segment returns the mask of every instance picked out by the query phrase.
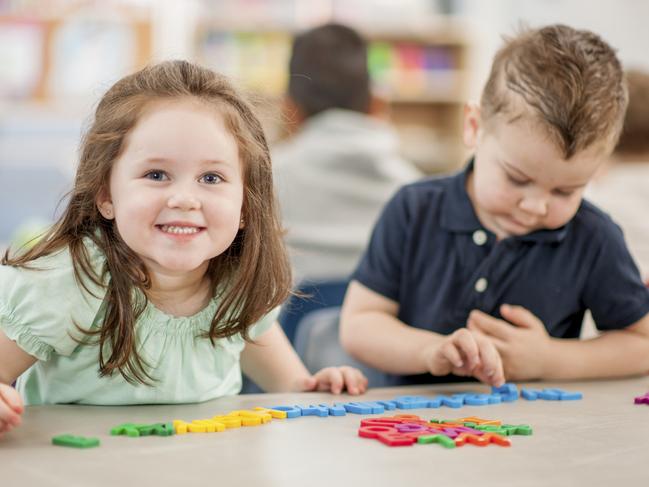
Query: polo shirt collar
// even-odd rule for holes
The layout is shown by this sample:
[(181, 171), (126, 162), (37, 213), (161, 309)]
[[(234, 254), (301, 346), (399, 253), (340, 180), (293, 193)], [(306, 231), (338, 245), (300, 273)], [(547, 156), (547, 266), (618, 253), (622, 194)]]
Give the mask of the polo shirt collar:
[[(471, 233), (481, 228), (493, 237), (493, 233), (482, 226), (478, 219), (466, 189), (466, 181), (468, 176), (473, 169), (474, 161), (472, 157), (464, 170), (452, 177), (444, 199), (441, 203), (441, 227), (452, 232), (463, 233)], [(561, 242), (566, 237), (571, 221), (564, 226), (554, 230), (540, 230), (521, 236), (511, 237), (505, 240), (540, 243), (552, 243)]]

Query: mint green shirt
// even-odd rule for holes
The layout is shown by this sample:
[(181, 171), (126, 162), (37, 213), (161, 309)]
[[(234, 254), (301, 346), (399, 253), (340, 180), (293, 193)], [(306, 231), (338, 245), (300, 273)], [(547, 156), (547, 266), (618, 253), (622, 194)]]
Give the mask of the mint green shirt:
[[(95, 329), (102, 324), (104, 313), (102, 303), (105, 292), (103, 288), (87, 283), (92, 295), (75, 282), (70, 253), (66, 250), (37, 260), (32, 264), (38, 271), (0, 265), (0, 328), (26, 352), (40, 360), (18, 378), (17, 387), (26, 404), (69, 403), (112, 405), (200, 402), (226, 395), (237, 394), (241, 388), (240, 354), (246, 344), (240, 335), (216, 341), (214, 347), (208, 339), (198, 337), (208, 329), (219, 303), (215, 297), (207, 307), (190, 317), (174, 317), (164, 313), (150, 303), (135, 324), (138, 351), (150, 367), (149, 371), (156, 381), (153, 386), (129, 384), (118, 372), (109, 377), (99, 377), (98, 346), (80, 344), (72, 338), (82, 338), (74, 323), (83, 329)], [(276, 319), (278, 312), (275, 308), (250, 329), (250, 337), (255, 338), (267, 331)], [(91, 241), (86, 243), (94, 269), (101, 269), (105, 261), (103, 254)]]

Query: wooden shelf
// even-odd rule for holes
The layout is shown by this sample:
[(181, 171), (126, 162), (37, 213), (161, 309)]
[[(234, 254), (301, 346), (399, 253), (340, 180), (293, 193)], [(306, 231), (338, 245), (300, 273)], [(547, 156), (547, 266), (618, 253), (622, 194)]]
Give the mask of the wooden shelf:
[[(468, 52), (474, 40), (464, 34), (467, 30), (453, 20), (438, 19), (408, 31), (360, 29), (369, 42), (368, 63), (375, 91), (389, 103), (391, 116), (399, 133), (403, 134), (404, 155), (412, 159), (425, 170), (431, 172), (453, 165), (454, 154), (463, 154), (461, 143), (461, 127), (462, 107), (468, 98), (467, 67)], [(196, 57), (198, 61), (245, 83), (253, 89), (260, 89), (267, 98), (280, 99), (286, 89), (288, 63), (292, 37), (298, 29), (268, 23), (251, 29), (249, 25), (237, 27), (212, 20), (208, 17), (199, 23), (196, 38)], [(266, 125), (272, 141), (274, 134), (287, 133), (281, 128), (274, 127)]]

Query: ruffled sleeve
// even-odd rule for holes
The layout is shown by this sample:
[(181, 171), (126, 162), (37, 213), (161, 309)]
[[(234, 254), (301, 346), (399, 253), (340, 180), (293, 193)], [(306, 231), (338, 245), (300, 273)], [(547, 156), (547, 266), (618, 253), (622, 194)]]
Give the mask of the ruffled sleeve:
[[(48, 360), (53, 353), (68, 356), (72, 353), (79, 344), (77, 340), (84, 336), (76, 328), (90, 329), (98, 318), (105, 293), (105, 289), (94, 284), (87, 279), (84, 281), (91, 292), (87, 291), (76, 282), (70, 252), (66, 249), (57, 253), (34, 261), (29, 269), (6, 266), (0, 266), (0, 327), (9, 338), (15, 341), (27, 353), (41, 360)], [(105, 261), (102, 253), (92, 243), (87, 242), (88, 253), (94, 269), (101, 269)]]

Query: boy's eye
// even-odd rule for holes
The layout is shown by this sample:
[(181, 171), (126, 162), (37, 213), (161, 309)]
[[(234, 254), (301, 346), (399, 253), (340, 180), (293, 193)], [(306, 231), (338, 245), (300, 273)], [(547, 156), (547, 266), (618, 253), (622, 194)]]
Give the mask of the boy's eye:
[(555, 188), (554, 193), (557, 195), (563, 197), (567, 197), (571, 196), (574, 192), (574, 190), (567, 190), (569, 191), (556, 189)]
[(151, 180), (158, 181), (163, 181), (168, 179), (168, 177), (165, 172), (157, 170), (153, 170), (146, 173), (144, 177)]
[(525, 180), (518, 179), (509, 174), (507, 174), (507, 179), (513, 184), (517, 186), (523, 186), (527, 184), (529, 182)]
[(199, 181), (208, 184), (217, 184), (223, 180), (222, 177), (215, 173), (208, 173), (200, 177)]

